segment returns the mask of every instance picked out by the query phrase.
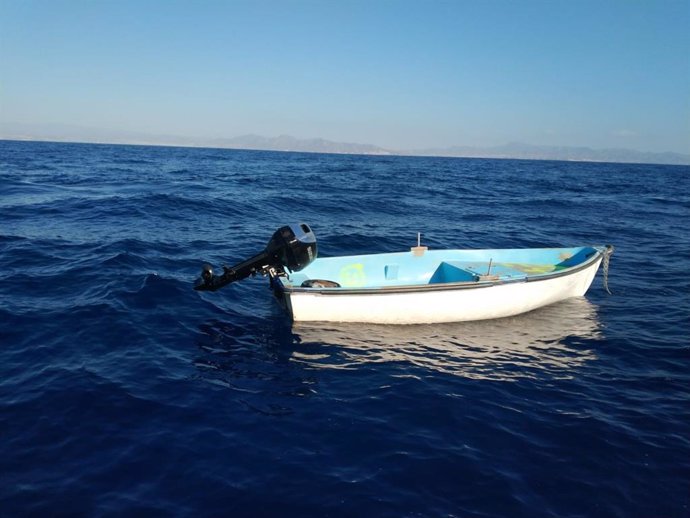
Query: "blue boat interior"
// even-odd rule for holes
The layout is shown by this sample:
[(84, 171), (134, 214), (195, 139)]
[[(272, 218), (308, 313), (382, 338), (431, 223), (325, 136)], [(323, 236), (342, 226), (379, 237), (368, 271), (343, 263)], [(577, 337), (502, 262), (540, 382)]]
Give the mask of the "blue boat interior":
[[(410, 252), (318, 258), (302, 271), (289, 273), (283, 284), (289, 288), (312, 286), (322, 289), (380, 288), (400, 286), (433, 285), (451, 283), (467, 283), (515, 280), (545, 276), (575, 267), (587, 261), (599, 251), (593, 247), (576, 247), (572, 248), (474, 250), (432, 250), (418, 256)], [(330, 281), (329, 288), (314, 282), (315, 280)]]

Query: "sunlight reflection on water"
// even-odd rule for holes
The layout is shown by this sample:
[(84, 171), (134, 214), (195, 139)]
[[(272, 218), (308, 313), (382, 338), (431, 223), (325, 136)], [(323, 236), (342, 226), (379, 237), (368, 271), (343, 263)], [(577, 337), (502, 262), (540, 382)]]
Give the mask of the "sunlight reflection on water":
[[(597, 358), (591, 342), (602, 339), (602, 331), (595, 306), (585, 298), (573, 298), (529, 313), (509, 318), (495, 320), (435, 325), (393, 326), (346, 324), (295, 324), (294, 331), (299, 345), (293, 353), (293, 360), (318, 369), (356, 369), (366, 363), (404, 362), (434, 371), (477, 379), (507, 380), (544, 375), (561, 378), (572, 376), (571, 370)], [(304, 346), (319, 345), (315, 350)]]

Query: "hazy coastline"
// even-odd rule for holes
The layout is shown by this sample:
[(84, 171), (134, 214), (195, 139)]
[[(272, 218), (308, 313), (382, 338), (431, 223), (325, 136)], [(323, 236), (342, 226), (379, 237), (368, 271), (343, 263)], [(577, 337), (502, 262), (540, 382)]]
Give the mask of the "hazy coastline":
[(236, 149), (337, 154), (448, 157), (512, 159), (626, 163), (643, 163), (669, 165), (690, 165), (690, 154), (671, 152), (652, 152), (621, 148), (596, 149), (583, 146), (550, 146), (513, 142), (496, 146), (457, 146), (407, 149), (391, 149), (366, 143), (338, 142), (321, 138), (299, 138), (288, 135), (272, 137), (251, 134), (228, 138), (207, 138), (172, 135), (158, 135), (129, 131), (116, 131), (94, 128), (85, 128), (67, 125), (49, 125), (38, 127), (20, 124), (0, 123), (0, 140), (67, 142), (110, 144), (198, 147), (222, 149)]

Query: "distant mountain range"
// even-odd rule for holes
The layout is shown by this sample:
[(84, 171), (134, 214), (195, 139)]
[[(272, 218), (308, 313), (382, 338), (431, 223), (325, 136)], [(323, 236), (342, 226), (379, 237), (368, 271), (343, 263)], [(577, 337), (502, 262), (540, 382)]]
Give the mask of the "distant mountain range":
[(639, 151), (627, 149), (594, 149), (587, 147), (550, 146), (539, 146), (521, 143), (510, 143), (502, 146), (486, 147), (479, 147), (457, 146), (446, 148), (426, 149), (414, 151), (407, 154), (427, 156), (448, 156), (463, 157), (553, 160), (603, 162), (667, 164), (674, 165), (690, 165), (690, 155), (671, 152), (660, 153)]
[(286, 135), (271, 137), (255, 135), (245, 135), (232, 138), (196, 138), (167, 135), (153, 135), (139, 132), (115, 131), (66, 125), (31, 125), (0, 122), (0, 139), (21, 140), (39, 140), (102, 143), (204, 147), (238, 149), (347, 154), (425, 156), (551, 160), (690, 165), (690, 155), (671, 152), (659, 153), (622, 149), (594, 149), (587, 147), (541, 146), (519, 143), (510, 143), (502, 146), (484, 147), (460, 146), (406, 150), (387, 149), (369, 144), (335, 142), (319, 138), (301, 139)]
[(304, 152), (351, 154), (383, 155), (400, 154), (374, 145), (364, 144), (335, 142), (319, 138), (309, 139), (300, 139), (286, 135), (275, 137), (266, 137), (255, 135), (246, 135), (227, 139), (214, 139), (209, 141), (213, 147), (238, 149)]

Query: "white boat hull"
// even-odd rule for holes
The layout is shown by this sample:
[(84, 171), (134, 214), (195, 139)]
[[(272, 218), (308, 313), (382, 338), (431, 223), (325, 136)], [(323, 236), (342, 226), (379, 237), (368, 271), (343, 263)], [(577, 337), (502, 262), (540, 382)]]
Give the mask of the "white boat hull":
[(355, 290), (348, 292), (277, 290), (293, 321), (354, 322), (384, 324), (414, 324), (471, 321), (507, 317), (523, 313), (572, 297), (583, 296), (591, 285), (602, 260), (600, 256), (581, 269), (562, 275), (508, 282), (467, 285), (448, 285), (438, 289), (392, 290), (367, 290), (360, 293)]

